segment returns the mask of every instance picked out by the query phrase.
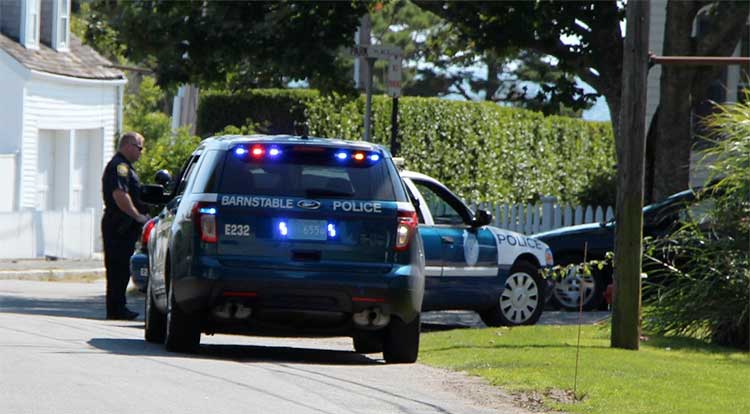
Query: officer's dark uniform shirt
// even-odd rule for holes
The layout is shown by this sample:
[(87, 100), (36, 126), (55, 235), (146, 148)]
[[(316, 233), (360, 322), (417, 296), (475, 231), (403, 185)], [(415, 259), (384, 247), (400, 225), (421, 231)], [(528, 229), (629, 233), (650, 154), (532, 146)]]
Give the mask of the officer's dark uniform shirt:
[(146, 209), (140, 198), (141, 183), (137, 174), (128, 160), (119, 151), (110, 161), (105, 168), (102, 178), (102, 187), (105, 210), (105, 215), (110, 217), (112, 224), (129, 220), (133, 220), (127, 214), (120, 210), (113, 197), (113, 193), (117, 188), (129, 194), (134, 205), (139, 212), (145, 213)]

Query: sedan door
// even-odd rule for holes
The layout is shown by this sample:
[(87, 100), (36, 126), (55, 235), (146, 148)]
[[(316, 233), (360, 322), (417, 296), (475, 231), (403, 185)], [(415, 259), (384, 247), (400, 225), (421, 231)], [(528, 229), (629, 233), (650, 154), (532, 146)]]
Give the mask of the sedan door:
[(494, 235), (485, 227), (472, 227), (473, 214), (458, 197), (436, 181), (414, 177), (409, 177), (404, 180), (417, 199), (420, 216), (419, 232), (423, 239), (426, 259), (426, 283), (423, 310), (452, 309), (482, 309), (492, 305), (503, 285), (499, 283), (497, 245)]

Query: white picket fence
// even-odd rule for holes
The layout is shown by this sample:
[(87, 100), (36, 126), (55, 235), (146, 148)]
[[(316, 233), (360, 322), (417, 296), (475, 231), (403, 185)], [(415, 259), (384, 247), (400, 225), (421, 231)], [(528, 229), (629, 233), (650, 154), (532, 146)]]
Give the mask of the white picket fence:
[(99, 217), (94, 209), (90, 208), (79, 212), (71, 212), (66, 210), (44, 211), (27, 210), (19, 212), (0, 212), (0, 259), (25, 259), (52, 256), (62, 258), (91, 258), (94, 254), (100, 237), (99, 222)]
[(524, 234), (531, 234), (573, 225), (606, 221), (614, 218), (614, 209), (610, 206), (577, 206), (557, 204), (557, 199), (553, 197), (542, 197), (539, 204), (506, 204), (484, 203), (470, 203), (471, 209), (481, 208), (493, 213), (493, 224), (498, 227)]

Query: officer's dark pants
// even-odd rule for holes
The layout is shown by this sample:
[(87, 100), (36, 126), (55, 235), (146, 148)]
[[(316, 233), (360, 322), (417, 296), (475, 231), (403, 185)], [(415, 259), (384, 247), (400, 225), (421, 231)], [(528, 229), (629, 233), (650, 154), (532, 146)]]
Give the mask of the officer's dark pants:
[(134, 230), (123, 232), (118, 228), (114, 218), (105, 214), (102, 220), (102, 232), (106, 273), (106, 309), (108, 317), (119, 316), (126, 309), (126, 291), (129, 280), (129, 260), (133, 253), (138, 236), (138, 232)]

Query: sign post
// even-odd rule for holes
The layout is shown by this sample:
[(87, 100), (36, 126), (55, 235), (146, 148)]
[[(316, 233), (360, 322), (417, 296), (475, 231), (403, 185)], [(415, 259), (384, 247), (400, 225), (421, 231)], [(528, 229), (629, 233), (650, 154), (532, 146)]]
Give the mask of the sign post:
[[(363, 45), (361, 44), (351, 49), (351, 54), (359, 61), (360, 58), (365, 58), (367, 70), (365, 81), (366, 100), (364, 120), (364, 141), (370, 141), (371, 133), (371, 110), (372, 88), (372, 76), (374, 64), (376, 60), (381, 59), (388, 60), (388, 66), (387, 89), (388, 95), (394, 98), (394, 110), (397, 111), (397, 100), (401, 93), (401, 69), (402, 51), (399, 47), (386, 45)], [(392, 151), (394, 138), (393, 134), (397, 134), (398, 129), (397, 122), (397, 116), (392, 116), (392, 123), (396, 123), (392, 127), (391, 147)], [(355, 82), (359, 85), (359, 73), (355, 73)]]

